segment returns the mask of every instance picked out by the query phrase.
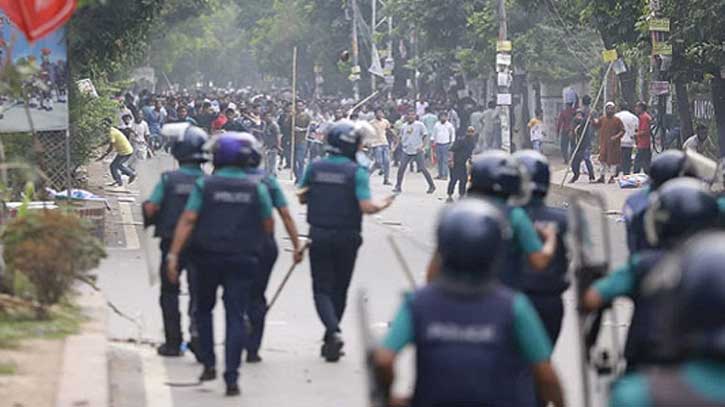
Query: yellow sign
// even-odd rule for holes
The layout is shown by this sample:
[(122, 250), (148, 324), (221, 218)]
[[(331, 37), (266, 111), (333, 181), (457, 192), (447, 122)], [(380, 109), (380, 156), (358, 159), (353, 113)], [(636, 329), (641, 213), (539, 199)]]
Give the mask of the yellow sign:
[(618, 54), (615, 48), (611, 50), (606, 50), (602, 52), (602, 57), (605, 62), (610, 63), (616, 61), (618, 58)]
[(662, 19), (651, 19), (649, 22), (649, 29), (650, 31), (661, 32), (670, 32), (670, 20), (666, 18)]
[(510, 41), (497, 41), (496, 51), (499, 52), (511, 52), (512, 50), (512, 42)]
[(664, 42), (654, 42), (653, 44), (652, 51), (653, 55), (671, 56), (673, 52), (672, 45), (668, 43)]

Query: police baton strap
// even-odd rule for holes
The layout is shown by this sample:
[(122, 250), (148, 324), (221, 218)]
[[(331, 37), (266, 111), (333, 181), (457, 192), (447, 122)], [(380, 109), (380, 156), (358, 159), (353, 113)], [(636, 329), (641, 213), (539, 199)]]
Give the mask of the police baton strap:
[[(278, 299), (293, 273), (297, 266), (294, 262), (290, 267), (279, 286), (275, 292), (266, 309), (267, 313), (271, 309)], [(309, 248), (311, 243), (309, 239), (304, 244), (300, 250), (303, 255)]]

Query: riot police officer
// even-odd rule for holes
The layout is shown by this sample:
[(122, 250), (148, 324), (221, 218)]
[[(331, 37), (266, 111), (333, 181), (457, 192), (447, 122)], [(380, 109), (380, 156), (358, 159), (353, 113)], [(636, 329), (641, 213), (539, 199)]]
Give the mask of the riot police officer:
[(661, 358), (657, 353), (661, 333), (655, 329), (653, 324), (659, 316), (657, 307), (641, 295), (642, 281), (650, 274), (660, 269), (660, 263), (665, 255), (686, 239), (696, 233), (713, 226), (713, 220), (717, 219), (718, 213), (717, 201), (703, 182), (690, 178), (679, 178), (667, 182), (651, 195), (647, 210), (644, 216), (644, 224), (649, 244), (653, 249), (642, 251), (632, 256), (627, 264), (608, 276), (595, 282), (593, 286), (586, 291), (584, 298), (584, 307), (591, 311), (599, 309), (611, 303), (618, 296), (629, 296), (634, 302), (635, 307), (625, 349), (628, 370), (638, 369), (642, 366), (661, 363)]
[(642, 250), (651, 249), (645, 235), (643, 219), (649, 203), (649, 195), (660, 187), (666, 182), (672, 179), (683, 176), (696, 177), (694, 170), (690, 164), (686, 153), (679, 150), (667, 150), (655, 157), (651, 164), (649, 175), (651, 183), (646, 187), (632, 194), (625, 202), (623, 213), (626, 224), (628, 248), (631, 256)]
[(567, 210), (547, 206), (545, 200), (549, 190), (550, 180), (550, 169), (548, 159), (539, 152), (532, 150), (522, 150), (512, 155), (526, 170), (531, 183), (531, 197), (528, 203), (524, 208), (532, 221), (539, 223), (555, 223), (557, 230), (557, 245), (554, 258), (547, 268), (541, 272), (529, 270), (523, 274), (522, 288), (533, 304), (543, 321), (551, 340), (555, 344), (560, 332), (564, 308), (561, 296), (568, 288), (569, 284), (566, 277), (568, 269), (568, 257), (564, 238), (568, 229)]
[[(518, 290), (522, 289), (524, 271), (528, 266), (538, 271), (544, 271), (553, 259), (557, 248), (557, 234), (555, 225), (547, 224), (540, 227), (538, 231), (544, 238), (543, 244), (537, 231), (526, 212), (518, 206), (516, 201), (524, 202), (527, 191), (523, 182), (524, 170), (509, 153), (498, 150), (490, 150), (473, 157), (469, 190), (469, 198), (485, 200), (498, 207), (506, 216), (513, 231), (512, 244), (507, 246), (503, 258), (504, 267), (500, 268), (498, 277), (505, 285)], [(440, 261), (436, 254), (428, 269), (428, 280), (430, 281), (440, 272)]]
[(340, 323), (346, 307), (348, 290), (355, 264), (358, 250), (362, 243), (361, 233), (362, 215), (378, 213), (388, 207), (394, 199), (390, 196), (381, 202), (373, 201), (369, 186), (369, 175), (367, 169), (357, 163), (360, 159), (362, 139), (373, 130), (369, 123), (342, 121), (333, 125), (328, 132), (326, 149), (328, 156), (309, 165), (300, 182), (300, 201), (308, 205), (307, 218), (310, 228), (309, 235), (311, 240), (310, 257), (314, 299), (316, 310), (325, 327), (324, 342), (320, 354), (329, 362), (339, 361), (344, 343), (340, 335)]
[[(165, 337), (165, 341), (157, 350), (159, 355), (168, 357), (181, 356), (181, 346), (183, 338), (181, 330), (181, 316), (179, 310), (179, 302), (180, 286), (170, 282), (166, 272), (167, 266), (166, 257), (169, 251), (175, 228), (197, 179), (204, 175), (200, 165), (208, 160), (203, 148), (207, 140), (207, 134), (201, 129), (185, 123), (165, 126), (161, 132), (170, 139), (172, 156), (180, 163), (178, 170), (163, 173), (160, 181), (155, 187), (151, 196), (143, 205), (143, 212), (146, 226), (154, 225), (155, 236), (161, 239), (160, 248), (162, 256), (160, 268), (161, 294), (160, 299)], [(188, 311), (191, 322), (190, 327), (190, 349), (196, 354), (198, 347), (198, 336), (193, 316), (195, 300), (193, 267), (185, 250), (179, 257), (179, 271), (187, 270), (187, 280), (190, 298)]]
[[(259, 352), (264, 332), (267, 307), (266, 291), (273, 268), (278, 256), (278, 249), (274, 235), (268, 235), (262, 246), (259, 271), (252, 284), (250, 296), (250, 302), (247, 313), (251, 327), (251, 332), (245, 347), (247, 352), (246, 361), (250, 363), (257, 363), (262, 361)], [(260, 167), (262, 157), (259, 151), (254, 149), (251, 157), (244, 169), (248, 176), (252, 179), (263, 183), (269, 191), (273, 206), (277, 211), (288, 234), (293, 247), (293, 260), (296, 265), (302, 261), (303, 256), (297, 228), (288, 208), (288, 203), (276, 177), (271, 175)], [(245, 138), (251, 143), (256, 143), (255, 138), (252, 134), (243, 133), (241, 137)]]
[[(562, 394), (557, 376), (550, 363), (551, 343), (540, 320), (527, 297), (500, 284), (495, 278), (499, 254), (509, 242), (510, 230), (505, 215), (495, 206), (482, 200), (465, 200), (444, 209), (437, 226), (437, 238), (442, 270), (436, 280), (406, 298), (374, 358), (381, 374), (381, 381), (389, 388), (394, 380), (394, 367), (396, 356), (406, 345), (413, 344), (416, 348), (416, 381), (411, 405), (417, 407), (450, 406), (534, 406), (533, 387), (535, 383), (541, 401), (563, 405)], [(524, 367), (532, 370), (533, 376), (520, 374)]]
[(721, 232), (701, 234), (686, 244), (679, 253), (666, 261), (667, 266), (661, 271), (672, 275), (646, 281), (648, 294), (663, 297), (659, 320), (667, 325), (666, 336), (670, 338), (674, 352), (684, 358), (678, 365), (624, 376), (614, 387), (610, 404), (613, 407), (624, 406), (651, 407), (682, 406), (725, 407), (725, 392), (723, 386), (725, 382), (725, 321), (725, 252), (725, 234)]
[(241, 394), (238, 382), (241, 354), (246, 335), (243, 318), (249, 303), (249, 291), (258, 270), (262, 243), (273, 231), (272, 205), (268, 190), (264, 184), (250, 178), (243, 170), (259, 146), (237, 133), (224, 133), (217, 139), (212, 148), (215, 171), (213, 175), (197, 180), (175, 232), (173, 243), (167, 257), (169, 280), (175, 282), (178, 278), (177, 271), (179, 256), (185, 245), (190, 242), (191, 258), (198, 270), (196, 319), (199, 331), (201, 360), (205, 368), (199, 381), (207, 381), (216, 379), (216, 361), (213, 336), (212, 313), (217, 297), (217, 290), (220, 285), (225, 289), (223, 298), (226, 318), (225, 357), (226, 370), (223, 376), (227, 386), (226, 395), (233, 396)]

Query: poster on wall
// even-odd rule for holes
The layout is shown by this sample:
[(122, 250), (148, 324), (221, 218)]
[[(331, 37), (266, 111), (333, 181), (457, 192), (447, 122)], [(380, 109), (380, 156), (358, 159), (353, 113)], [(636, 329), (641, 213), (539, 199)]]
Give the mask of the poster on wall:
[(11, 61), (17, 65), (27, 64), (34, 68), (35, 73), (23, 82), (23, 95), (0, 94), (0, 133), (31, 132), (31, 125), (27, 114), (29, 110), (34, 130), (39, 131), (63, 131), (69, 128), (68, 92), (68, 76), (66, 30), (61, 28), (32, 43), (14, 26), (4, 14), (0, 13), (0, 45), (4, 45), (0, 51), (0, 64), (5, 64), (7, 59), (6, 52), (11, 51)]

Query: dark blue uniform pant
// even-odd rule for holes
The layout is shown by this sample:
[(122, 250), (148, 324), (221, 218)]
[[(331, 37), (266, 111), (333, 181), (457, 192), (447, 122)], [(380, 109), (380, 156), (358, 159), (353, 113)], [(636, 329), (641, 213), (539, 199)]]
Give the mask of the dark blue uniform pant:
[(541, 319), (553, 345), (556, 344), (561, 328), (564, 310), (563, 302), (560, 294), (541, 294), (527, 293), (528, 298), (529, 298)]
[(257, 353), (260, 349), (265, 326), (267, 300), (265, 295), (273, 267), (278, 257), (278, 247), (273, 237), (269, 237), (265, 243), (260, 259), (260, 267), (252, 283), (250, 298), (250, 302), (247, 313), (252, 329), (247, 342), (246, 348), (248, 352), (253, 354)]
[(347, 300), (347, 294), (355, 264), (358, 250), (362, 243), (362, 239), (358, 230), (326, 229), (311, 227), (310, 232), (310, 237), (312, 241), (310, 248), (310, 257), (314, 299), (317, 312), (326, 330), (325, 334), (326, 338), (340, 331), (339, 325), (345, 311)]
[[(159, 273), (160, 272), (161, 289), (159, 302), (161, 307), (165, 336), (165, 344), (173, 348), (179, 348), (183, 340), (181, 328), (181, 315), (179, 309), (180, 284), (171, 284), (168, 279), (166, 257), (171, 244), (171, 239), (162, 239), (160, 246), (162, 257)], [(190, 320), (190, 324), (189, 331), (192, 338), (198, 336), (194, 315), (196, 298), (195, 291), (195, 283), (194, 278), (195, 270), (187, 255), (182, 253), (179, 264), (180, 266), (180, 272), (186, 270), (186, 275), (189, 292), (189, 298), (188, 313)]]
[(200, 359), (206, 367), (216, 367), (216, 359), (214, 345), (213, 322), (212, 312), (216, 304), (218, 287), (222, 286), (224, 290), (223, 299), (225, 310), (226, 329), (225, 342), (225, 369), (224, 378), (227, 384), (233, 384), (238, 381), (242, 350), (246, 335), (243, 318), (248, 305), (250, 289), (259, 264), (258, 259), (254, 257), (235, 255), (223, 255), (216, 253), (195, 252), (193, 257), (197, 270), (197, 292), (198, 296), (196, 317), (198, 326), (201, 352)]

